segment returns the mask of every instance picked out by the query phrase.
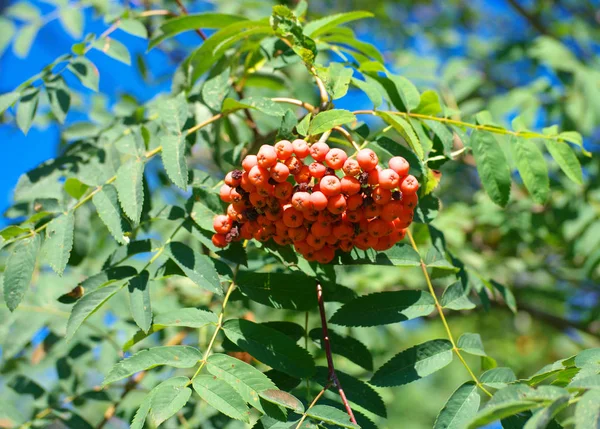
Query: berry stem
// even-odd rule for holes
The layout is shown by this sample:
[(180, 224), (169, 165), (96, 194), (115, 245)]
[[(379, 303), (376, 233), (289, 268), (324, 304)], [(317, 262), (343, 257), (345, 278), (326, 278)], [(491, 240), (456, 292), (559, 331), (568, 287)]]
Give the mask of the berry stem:
[(447, 334), (448, 338), (452, 345), (453, 349), (452, 349), (462, 363), (473, 380), (480, 389), (489, 396), (493, 396), (481, 383), (462, 355), (457, 345), (446, 318), (443, 312), (443, 309), (438, 299), (432, 284), (431, 279), (428, 273), (426, 265), (420, 254), (411, 232), (408, 228), (406, 232), (412, 247), (419, 255), (421, 267), (430, 293), (432, 296), (439, 315)]
[(300, 429), (300, 428), (302, 424), (305, 420), (308, 414), (307, 414), (311, 408), (315, 406), (318, 401), (331, 385), (331, 381), (330, 383), (329, 381), (317, 395), (303, 414), (300, 420), (296, 426), (295, 429)]
[(322, 346), (326, 354), (328, 369), (328, 384), (333, 384), (338, 390), (340, 396), (352, 423), (357, 424), (355, 417), (340, 383), (335, 370), (328, 331), (327, 319), (324, 305), (323, 292), (321, 284), (317, 282), (316, 289), (317, 287), (317, 297), (320, 315), (323, 338), (323, 342)]

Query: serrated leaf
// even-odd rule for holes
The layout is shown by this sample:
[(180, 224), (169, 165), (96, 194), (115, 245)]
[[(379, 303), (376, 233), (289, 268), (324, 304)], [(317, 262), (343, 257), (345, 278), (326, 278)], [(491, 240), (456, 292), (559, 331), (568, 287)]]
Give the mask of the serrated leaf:
[(186, 190), (189, 176), (187, 162), (185, 154), (186, 146), (185, 139), (180, 135), (165, 135), (161, 140), (162, 151), (161, 155), (164, 166), (168, 176), (175, 185), (184, 190)]
[(177, 96), (165, 99), (160, 101), (157, 106), (157, 111), (163, 126), (169, 134), (177, 135), (181, 135), (181, 131), (185, 124), (188, 114), (188, 108), (187, 99), (185, 93), (181, 92)]
[(80, 56), (72, 59), (70, 63), (67, 67), (80, 81), (85, 87), (90, 89), (94, 91), (98, 91), (99, 83), (99, 72), (95, 65), (91, 61), (84, 57)]
[(59, 18), (62, 25), (68, 34), (75, 39), (79, 39), (83, 36), (84, 22), (84, 17), (83, 13), (81, 9), (77, 7), (61, 7), (59, 13)]
[(297, 125), (296, 127), (296, 131), (302, 136), (306, 136), (308, 134), (308, 130), (310, 125), (311, 117), (312, 119), (312, 115), (309, 111), (305, 116)]
[[(415, 109), (419, 106), (421, 97), (415, 85), (409, 80), (402, 76), (399, 76), (388, 73), (388, 78), (393, 82), (400, 97), (404, 106), (405, 111), (409, 112)], [(401, 106), (395, 106), (399, 108), (403, 106)]]
[(124, 284), (114, 284), (108, 286), (102, 287), (84, 295), (84, 296), (75, 303), (67, 323), (66, 334), (67, 341), (70, 341), (75, 333), (86, 320), (97, 311), (114, 295), (123, 288)]
[(35, 267), (38, 254), (41, 242), (40, 234), (36, 234), (32, 237), (24, 239), (16, 244), (6, 260), (6, 264), (3, 276), (3, 287), (4, 299), (10, 311), (14, 311), (22, 300), (30, 284)]
[(473, 382), (466, 382), (453, 393), (437, 417), (434, 425), (434, 429), (463, 429), (468, 422), (475, 416), (479, 408), (480, 401), (480, 397), (477, 391), (477, 385)]
[(196, 365), (202, 358), (202, 354), (198, 349), (188, 346), (175, 345), (173, 346), (164, 346), (156, 347), (140, 351), (130, 357), (126, 358), (115, 364), (106, 377), (103, 383), (104, 386), (132, 375), (137, 372), (150, 369), (159, 366), (166, 365), (177, 368), (190, 368)]
[(240, 271), (236, 278), (236, 282), (242, 294), (255, 301), (268, 306), (279, 309), (285, 309), (301, 311), (307, 311), (316, 307), (318, 303), (313, 289), (306, 287), (307, 283), (311, 282), (311, 278), (303, 273), (298, 272), (288, 273), (261, 273), (246, 271)]
[[(184, 376), (177, 377), (173, 377), (166, 380), (154, 387), (145, 397), (135, 414), (131, 425), (131, 429), (143, 429), (147, 417), (153, 405), (153, 400), (156, 393), (161, 391), (167, 387), (176, 388), (183, 388), (189, 384), (190, 380)], [(159, 401), (158, 405), (162, 405), (162, 401)]]
[(550, 189), (550, 184), (547, 166), (542, 153), (535, 143), (531, 140), (515, 137), (511, 140), (511, 146), (514, 152), (514, 158), (516, 162), (518, 170), (526, 187), (530, 193), (534, 201), (542, 205), (546, 202)]
[(516, 376), (511, 368), (503, 367), (497, 367), (489, 370), (483, 373), (480, 378), (481, 383), (496, 389), (500, 389), (504, 387), (508, 384), (513, 382), (517, 380)]
[(282, 390), (274, 389), (269, 389), (259, 392), (259, 396), (263, 399), (269, 402), (283, 407), (288, 408), (295, 412), (296, 414), (300, 414), (304, 413), (305, 408), (302, 402), (294, 396)]
[(476, 130), (471, 137), (471, 146), (483, 187), (492, 201), (500, 206), (505, 207), (509, 200), (511, 182), (510, 177), (510, 171), (503, 151), (493, 135), (489, 133)]
[(18, 92), (15, 91), (6, 93), (0, 95), (0, 114), (4, 113), (8, 108), (12, 106), (15, 102), (19, 100), (21, 94)]
[(372, 80), (369, 80), (368, 76), (365, 76), (365, 80), (360, 80), (356, 78), (352, 78), (351, 81), (352, 84), (364, 92), (372, 102), (374, 108), (378, 108), (382, 104), (383, 100), (383, 96), (378, 85), (373, 84)]
[[(160, 384), (157, 388), (153, 390), (151, 407), (149, 414), (154, 425), (158, 426), (178, 412), (188, 401), (192, 393), (192, 389), (188, 387), (189, 379), (186, 377), (176, 377)], [(176, 380), (169, 383), (167, 381)]]
[(341, 98), (346, 95), (351, 78), (352, 78), (353, 70), (345, 67), (339, 63), (333, 62), (326, 68), (317, 68), (317, 74), (322, 80), (332, 100), (335, 100)]
[(223, 294), (218, 274), (211, 259), (205, 255), (200, 254), (183, 243), (179, 242), (171, 242), (166, 248), (166, 250), (176, 264), (181, 268), (188, 278), (201, 287), (219, 295)]
[(420, 96), (420, 100), (418, 106), (414, 110), (415, 113), (426, 115), (434, 116), (442, 112), (442, 107), (437, 92), (430, 90), (425, 90)]
[(390, 249), (383, 252), (377, 252), (372, 250), (362, 251), (355, 248), (349, 253), (343, 253), (340, 258), (339, 262), (344, 265), (359, 265), (366, 264), (375, 265), (398, 266), (405, 267), (420, 266), (420, 257), (409, 245), (401, 243), (394, 246)]
[(226, 68), (223, 72), (207, 80), (202, 87), (202, 98), (207, 106), (216, 111), (221, 111), (224, 100), (229, 92), (231, 86), (229, 85), (230, 69)]
[(27, 57), (30, 51), (32, 45), (40, 29), (39, 24), (35, 23), (31, 23), (33, 24), (28, 24), (18, 29), (17, 34), (13, 42), (13, 51), (17, 57), (22, 58)]
[(595, 370), (600, 371), (600, 348), (589, 348), (591, 349), (584, 350), (576, 355), (574, 361), (575, 366), (579, 368), (585, 368), (589, 367)]
[(440, 302), (442, 307), (454, 310), (467, 310), (475, 308), (475, 304), (470, 301), (468, 297), (465, 293), (462, 283), (458, 281), (453, 283), (447, 287), (443, 294)]
[(279, 371), (301, 378), (309, 377), (314, 373), (315, 369), (313, 360), (309, 353), (286, 335), (272, 328), (243, 319), (233, 319), (224, 323), (223, 330), (228, 339), (260, 361)]
[(124, 31), (130, 34), (144, 39), (148, 39), (148, 33), (146, 28), (143, 23), (137, 20), (133, 19), (121, 19), (119, 22), (119, 28)]
[(195, 308), (179, 308), (181, 309), (159, 314), (154, 317), (153, 324), (147, 332), (140, 330), (123, 346), (123, 351), (127, 351), (134, 345), (146, 338), (150, 335), (167, 327), (186, 327), (199, 329), (209, 324), (216, 324), (218, 319), (216, 315), (212, 312)]
[(73, 210), (68, 213), (58, 216), (49, 223), (46, 229), (46, 237), (43, 248), (44, 258), (58, 275), (62, 276), (68, 262), (73, 246), (74, 227), (75, 219)]
[(35, 117), (39, 102), (39, 96), (40, 92), (38, 88), (28, 88), (22, 95), (17, 107), (16, 118), (16, 122), (18, 126), (24, 134), (27, 134)]
[(414, 346), (399, 353), (377, 370), (370, 381), (371, 384), (383, 387), (404, 385), (425, 377), (448, 365), (453, 359), (452, 344), (447, 340), (433, 340)]
[(309, 22), (304, 27), (304, 32), (308, 37), (315, 38), (323, 34), (325, 34), (332, 29), (342, 24), (360, 19), (373, 17), (372, 12), (360, 11), (352, 11), (354, 12), (343, 13), (332, 15)]
[(465, 333), (458, 339), (457, 346), (461, 349), (470, 354), (480, 356), (487, 356), (484, 350), (484, 347), (481, 338), (479, 334), (471, 333)]
[(72, 197), (78, 200), (83, 196), (89, 187), (76, 178), (70, 177), (65, 181), (64, 188), (65, 192)]
[(400, 290), (402, 291), (379, 292), (359, 297), (342, 306), (331, 318), (330, 322), (336, 324), (346, 326), (377, 326), (400, 322), (428, 315), (434, 310), (435, 306), (433, 298), (430, 294), (424, 291), (408, 290)]
[(582, 151), (585, 156), (591, 157), (591, 153), (584, 148), (582, 134), (576, 131), (565, 131), (558, 134), (558, 138), (573, 144), (581, 148)]
[(402, 117), (391, 115), (385, 112), (377, 112), (377, 115), (381, 117), (384, 121), (393, 127), (405, 140), (414, 153), (415, 153), (420, 160), (424, 160), (424, 150), (411, 124)]
[(552, 403), (540, 410), (534, 413), (533, 415), (526, 423), (523, 427), (523, 429), (546, 429), (553, 418), (558, 412), (564, 408), (569, 401), (570, 397), (567, 395), (556, 399)]
[(576, 405), (575, 414), (575, 429), (595, 429), (600, 428), (600, 390), (591, 390), (584, 394)]
[(308, 135), (314, 135), (319, 134), (330, 130), (334, 127), (352, 122), (356, 120), (354, 114), (347, 110), (341, 109), (331, 109), (317, 114), (312, 120), (309, 126)]
[(273, 101), (270, 98), (257, 96), (247, 97), (239, 101), (231, 98), (226, 98), (222, 105), (222, 112), (227, 113), (238, 110), (245, 109), (254, 109), (267, 115), (278, 117), (283, 117), (286, 111), (280, 104)]
[(569, 179), (578, 184), (583, 184), (583, 176), (581, 166), (572, 148), (567, 144), (548, 139), (545, 142), (547, 149), (559, 166), (567, 176)]
[(118, 243), (125, 244), (130, 240), (124, 235), (124, 226), (118, 199), (118, 194), (116, 188), (111, 184), (103, 186), (100, 191), (93, 196), (92, 201), (97, 211), (98, 215)]
[(114, 59), (127, 65), (131, 65), (131, 57), (129, 51), (125, 45), (118, 41), (114, 39), (109, 37), (104, 38), (95, 40), (92, 44), (93, 48), (94, 48), (102, 52), (108, 56)]
[(134, 159), (124, 164), (118, 169), (115, 182), (115, 186), (117, 190), (119, 200), (124, 212), (133, 222), (138, 223), (142, 212), (144, 199), (143, 184), (143, 179), (145, 164), (141, 159)]
[(348, 415), (344, 412), (336, 408), (326, 405), (316, 405), (306, 411), (306, 414), (310, 417), (318, 421), (322, 421), (331, 424), (351, 429), (360, 429), (360, 426), (357, 425), (350, 422)]
[(271, 389), (276, 389), (275, 384), (264, 374), (252, 366), (235, 358), (222, 354), (212, 354), (207, 360), (207, 368), (209, 372), (218, 378), (225, 381), (235, 389), (242, 397), (245, 401), (262, 412), (264, 412), (260, 401), (259, 392)]
[(152, 311), (150, 299), (149, 274), (147, 270), (143, 270), (138, 276), (131, 278), (128, 283), (129, 297), (129, 301), (131, 313), (135, 322), (144, 332), (148, 332), (152, 323)]
[[(373, 358), (370, 351), (363, 343), (351, 336), (343, 336), (338, 334), (330, 329), (328, 333), (331, 347), (332, 353), (345, 357), (356, 364), (369, 371), (373, 371)], [(322, 331), (320, 328), (316, 328), (310, 331), (309, 335), (315, 342), (322, 343)]]
[(540, 403), (526, 397), (535, 391), (524, 385), (509, 385), (509, 386), (496, 392), (490, 401), (486, 405), (471, 421), (467, 427), (470, 429), (474, 429), (504, 418), (538, 407)]
[(224, 381), (220, 380), (213, 376), (207, 375), (200, 375), (193, 379), (193, 387), (200, 397), (215, 409), (229, 417), (249, 423), (249, 415), (250, 411), (241, 395)]

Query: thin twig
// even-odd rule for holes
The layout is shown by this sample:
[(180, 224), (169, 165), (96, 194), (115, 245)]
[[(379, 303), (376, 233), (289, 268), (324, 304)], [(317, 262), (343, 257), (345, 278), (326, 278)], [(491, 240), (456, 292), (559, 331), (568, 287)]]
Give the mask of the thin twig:
[[(176, 2), (178, 5), (183, 15), (188, 15), (188, 11), (184, 4), (183, 4), (181, 0), (176, 0)], [(205, 33), (200, 29), (198, 28), (199, 29), (195, 29), (195, 32), (201, 37), (203, 41), (207, 39), (207, 37)]]
[(314, 406), (322, 396), (329, 388), (331, 385), (331, 381), (329, 381), (317, 395), (303, 414), (300, 420), (297, 424), (295, 429), (300, 429), (300, 428), (302, 424), (305, 420), (308, 415), (308, 413)]

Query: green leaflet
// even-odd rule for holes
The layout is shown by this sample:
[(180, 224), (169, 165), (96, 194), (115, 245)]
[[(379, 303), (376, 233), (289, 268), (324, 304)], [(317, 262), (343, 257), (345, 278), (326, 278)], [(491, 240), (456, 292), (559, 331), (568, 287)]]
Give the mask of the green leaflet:
[(148, 39), (148, 33), (146, 28), (143, 23), (137, 20), (133, 19), (123, 19), (119, 21), (119, 28), (124, 31), (130, 34), (144, 39)]
[(475, 304), (469, 300), (468, 296), (465, 293), (462, 283), (458, 281), (453, 283), (447, 287), (442, 296), (440, 302), (442, 307), (454, 310), (467, 310), (475, 308)]
[(86, 294), (75, 303), (67, 323), (66, 334), (67, 341), (70, 341), (75, 333), (86, 320), (97, 311), (114, 295), (123, 288), (124, 283), (119, 284), (114, 284), (102, 287)]
[(182, 132), (184, 126), (188, 115), (188, 108), (186, 95), (182, 92), (176, 97), (165, 100), (158, 105), (158, 110), (162, 123), (168, 134), (161, 138), (162, 151), (161, 155), (166, 172), (173, 183), (181, 189), (186, 190), (189, 175), (185, 153), (186, 149), (186, 145), (185, 138)]
[(57, 76), (50, 80), (46, 81), (45, 84), (51, 110), (54, 115), (61, 124), (64, 123), (66, 117), (70, 106), (71, 98), (70, 92), (68, 87), (62, 76)]
[(596, 389), (597, 390), (591, 390), (585, 393), (577, 404), (575, 412), (575, 429), (581, 429), (596, 428), (600, 427), (600, 390)]
[(200, 254), (186, 245), (180, 242), (171, 242), (165, 249), (175, 263), (182, 269), (186, 276), (199, 286), (219, 295), (223, 294), (218, 274), (212, 261), (208, 256)]
[(208, 80), (203, 84), (201, 93), (204, 101), (209, 107), (215, 111), (221, 111), (223, 102), (230, 90), (229, 80), (230, 76), (230, 69), (226, 68), (224, 71)]
[(573, 150), (568, 144), (555, 141), (548, 138), (545, 142), (547, 149), (553, 158), (569, 179), (578, 184), (583, 184), (583, 176), (580, 164)]
[(239, 101), (231, 98), (226, 98), (223, 103), (222, 108), (222, 112), (225, 113), (243, 109), (254, 109), (270, 116), (281, 117), (285, 116), (285, 109), (278, 103), (276, 103), (269, 98), (257, 96), (247, 97)]
[(304, 26), (304, 32), (308, 37), (315, 38), (323, 34), (325, 34), (332, 29), (342, 24), (360, 19), (373, 17), (372, 12), (360, 11), (353, 11), (355, 12), (342, 13), (329, 16), (316, 20), (310, 22)]
[(102, 52), (108, 56), (114, 59), (127, 65), (131, 65), (131, 57), (129, 52), (126, 46), (120, 42), (112, 38), (102, 38), (104, 39), (99, 39), (93, 42), (92, 45), (94, 48)]
[(384, 292), (375, 293), (359, 297), (342, 306), (330, 319), (331, 323), (346, 326), (377, 326), (400, 322), (428, 315), (433, 311), (435, 307), (433, 297), (425, 291), (403, 290), (402, 291)]
[[(190, 381), (187, 377), (180, 376), (178, 377), (173, 377), (164, 381), (152, 389), (144, 399), (137, 410), (131, 423), (131, 429), (143, 429), (148, 415), (151, 409), (155, 410), (152, 415), (155, 425), (157, 420), (164, 418), (169, 414), (169, 410), (175, 413), (185, 404), (191, 395), (191, 389), (186, 387)], [(179, 409), (175, 409), (177, 405), (184, 401), (185, 400), (184, 404)], [(171, 398), (170, 404), (165, 399)], [(186, 391), (190, 392), (185, 399)], [(154, 401), (155, 396), (159, 399)]]
[(249, 418), (250, 410), (243, 399), (237, 391), (232, 388), (229, 384), (210, 375), (200, 375), (193, 379), (193, 387), (200, 397), (217, 410), (229, 417), (249, 423)]
[(372, 79), (365, 75), (365, 80), (360, 80), (356, 78), (352, 78), (351, 81), (352, 84), (361, 90), (366, 94), (373, 104), (373, 108), (378, 108), (382, 104), (383, 100), (383, 95), (380, 90), (380, 86), (373, 83)]
[(75, 39), (80, 39), (83, 34), (84, 21), (84, 17), (83, 13), (81, 9), (76, 7), (62, 7), (59, 14), (59, 18), (62, 25), (69, 35)]
[(425, 90), (420, 96), (420, 100), (418, 106), (414, 110), (415, 113), (419, 113), (425, 115), (429, 115), (434, 116), (442, 112), (442, 107), (437, 92), (430, 90)]
[(5, 93), (1, 95), (0, 96), (0, 114), (4, 113), (8, 108), (12, 106), (15, 102), (19, 100), (20, 96), (19, 92), (14, 91), (12, 92)]
[(194, 347), (177, 345), (175, 346), (161, 346), (143, 350), (115, 364), (106, 377), (103, 383), (104, 386), (132, 375), (137, 372), (153, 368), (157, 366), (167, 365), (177, 368), (190, 368), (194, 366), (202, 359), (202, 355), (200, 351)]
[(233, 319), (224, 323), (223, 330), (228, 339), (260, 361), (275, 369), (299, 378), (309, 377), (314, 373), (315, 369), (313, 360), (309, 353), (286, 335), (270, 327), (241, 319)]
[(452, 344), (446, 340), (431, 340), (405, 350), (395, 356), (376, 371), (371, 380), (370, 383), (376, 386), (397, 386), (407, 384), (425, 377), (448, 365), (453, 359)]
[(138, 223), (142, 212), (144, 198), (143, 187), (143, 177), (145, 165), (141, 159), (133, 159), (119, 167), (116, 178), (115, 185), (118, 193), (118, 197), (124, 212), (133, 222)]
[(321, 421), (346, 428), (353, 429), (360, 429), (360, 426), (357, 425), (350, 422), (348, 416), (345, 412), (333, 407), (326, 405), (316, 405), (305, 412), (310, 417), (318, 421)]
[(118, 243), (125, 244), (130, 240), (124, 235), (124, 222), (122, 218), (121, 211), (119, 204), (117, 189), (111, 184), (104, 185), (93, 197), (92, 201), (97, 211), (98, 215)]
[(30, 284), (35, 267), (37, 256), (40, 248), (41, 238), (39, 234), (36, 234), (32, 237), (24, 239), (16, 244), (7, 259), (3, 279), (3, 287), (4, 299), (10, 311), (14, 311), (22, 300), (26, 291)]
[(252, 366), (244, 362), (227, 355), (217, 353), (210, 356), (207, 360), (207, 368), (210, 373), (216, 377), (226, 382), (236, 390), (246, 402), (260, 411), (264, 412), (258, 393), (271, 389), (276, 389), (275, 384), (264, 374)]
[(308, 135), (317, 135), (330, 130), (334, 127), (352, 122), (356, 120), (355, 116), (350, 111), (342, 109), (332, 109), (317, 114), (311, 121), (308, 131)]
[(58, 275), (62, 275), (67, 264), (73, 247), (74, 224), (75, 219), (73, 210), (68, 212), (53, 219), (48, 225), (46, 229), (46, 237), (43, 248), (43, 252), (44, 258)]
[(84, 86), (94, 91), (98, 91), (99, 83), (99, 73), (97, 68), (91, 61), (84, 57), (80, 56), (72, 59), (70, 63), (67, 67), (80, 81)]
[(470, 381), (462, 385), (454, 392), (438, 415), (435, 422), (434, 429), (462, 429), (476, 414), (479, 408), (480, 401), (480, 397), (477, 391), (477, 387), (475, 383)]
[(28, 88), (22, 95), (17, 107), (16, 118), (16, 122), (18, 126), (24, 134), (27, 134), (34, 119), (38, 108), (40, 91), (38, 88)]
[(381, 117), (384, 121), (393, 127), (405, 140), (408, 145), (421, 161), (424, 160), (424, 150), (411, 124), (401, 117), (396, 115), (391, 115), (384, 112), (377, 112), (377, 115)]
[(479, 173), (482, 183), (484, 189), (493, 202), (503, 207), (507, 205), (509, 199), (511, 182), (510, 177), (510, 170), (503, 152), (495, 138), (491, 133), (475, 130), (471, 137), (471, 145), (476, 162), (477, 169)]
[(550, 183), (548, 175), (548, 169), (542, 153), (534, 141), (517, 137), (513, 137), (511, 143), (518, 170), (526, 187), (530, 193), (534, 201), (540, 204), (544, 204), (547, 200), (550, 189)]
[(391, 74), (392, 73), (387, 73), (387, 77), (393, 82), (400, 97), (404, 106), (404, 110), (400, 110), (409, 112), (417, 108), (420, 104), (421, 96), (418, 91), (415, 85), (410, 81), (404, 77)]
[(516, 376), (511, 368), (503, 367), (497, 367), (489, 370), (483, 373), (480, 378), (481, 383), (496, 389), (500, 389), (504, 387), (509, 383), (511, 383), (517, 380)]
[(33, 42), (37, 35), (40, 29), (39, 23), (32, 23), (23, 26), (17, 31), (17, 35), (14, 40), (13, 45), (13, 51), (17, 57), (24, 58), (28, 55)]
[(149, 331), (152, 323), (152, 311), (150, 299), (149, 274), (147, 270), (144, 270), (137, 276), (130, 279), (128, 283), (129, 297), (129, 302), (132, 316), (137, 325), (146, 333)]
[(259, 396), (263, 399), (269, 402), (283, 407), (288, 408), (298, 414), (304, 413), (304, 406), (302, 402), (294, 396), (282, 390), (274, 389), (269, 389), (259, 392)]
[(457, 343), (457, 346), (461, 349), (470, 354), (480, 356), (486, 356), (481, 338), (479, 334), (470, 333), (462, 334)]
[(332, 100), (335, 100), (341, 98), (346, 95), (353, 73), (353, 69), (344, 67), (341, 63), (332, 62), (327, 68), (317, 67), (317, 74), (322, 80)]

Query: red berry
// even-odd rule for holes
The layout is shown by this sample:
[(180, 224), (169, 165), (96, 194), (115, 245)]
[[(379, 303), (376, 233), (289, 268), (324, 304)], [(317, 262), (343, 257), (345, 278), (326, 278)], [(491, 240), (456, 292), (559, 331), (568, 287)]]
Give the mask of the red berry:
[(221, 186), (219, 193), (220, 197), (223, 202), (229, 203), (231, 202), (231, 198), (230, 193), (232, 188), (225, 184)]
[(257, 159), (258, 165), (264, 168), (268, 168), (271, 167), (277, 163), (277, 153), (273, 146), (267, 145), (262, 145), (257, 155)]
[(275, 165), (271, 167), (270, 174), (271, 178), (273, 178), (276, 182), (280, 183), (286, 181), (290, 173), (289, 169), (285, 164), (281, 163), (276, 163)]
[(309, 167), (310, 173), (312, 177), (314, 177), (318, 179), (322, 178), (326, 173), (327, 172), (327, 168), (322, 164), (318, 162), (314, 162), (309, 165)]
[(341, 214), (346, 208), (346, 201), (345, 197), (341, 194), (337, 195), (329, 198), (328, 206), (327, 207), (328, 211), (334, 214)]
[(282, 160), (286, 160), (292, 156), (294, 152), (293, 148), (292, 143), (287, 140), (282, 140), (277, 143), (276, 143), (274, 147), (276, 151), (278, 159)]
[(311, 197), (308, 192), (297, 192), (293, 194), (291, 202), (293, 207), (297, 210), (301, 212), (308, 211), (312, 209)]
[(234, 178), (234, 173), (232, 172), (227, 173), (224, 180), (225, 184), (226, 184), (232, 187), (236, 187), (240, 185), (241, 181), (241, 172), (237, 171), (239, 172), (235, 174), (236, 178)]
[(285, 200), (291, 197), (293, 190), (293, 186), (291, 183), (287, 182), (282, 182), (284, 183), (278, 183), (274, 188), (274, 196), (278, 199)]
[(226, 237), (224, 234), (214, 234), (212, 237), (212, 244), (219, 248), (225, 248), (228, 244)]
[(344, 162), (343, 169), (344, 173), (349, 176), (356, 176), (361, 173), (361, 169), (359, 163), (354, 159), (348, 159)]
[(295, 175), (299, 173), (304, 164), (298, 158), (294, 157), (291, 157), (286, 160), (285, 160), (284, 164), (289, 168), (290, 174)]
[(310, 149), (306, 141), (301, 139), (297, 139), (292, 142), (292, 145), (294, 152), (297, 157), (302, 159), (308, 156), (310, 152)]
[(410, 166), (408, 162), (405, 158), (399, 156), (395, 156), (390, 159), (388, 164), (391, 169), (395, 171), (398, 175), (402, 177), (408, 175)]
[(361, 189), (361, 185), (359, 181), (355, 177), (349, 176), (344, 176), (341, 180), (341, 192), (349, 196), (357, 194)]
[(378, 162), (378, 158), (374, 151), (370, 149), (361, 149), (357, 154), (356, 158), (361, 168), (365, 171), (371, 171), (377, 166)]
[(327, 162), (328, 166), (336, 170), (341, 168), (344, 164), (348, 157), (346, 153), (342, 150), (337, 148), (332, 148), (334, 149), (330, 149), (325, 158), (326, 163)]
[(233, 222), (232, 221), (228, 216), (224, 215), (218, 215), (214, 217), (213, 222), (213, 227), (215, 231), (216, 232), (220, 234), (225, 234), (229, 232), (231, 230)]
[(255, 186), (258, 186), (267, 184), (270, 177), (270, 173), (267, 169), (257, 165), (252, 167), (248, 174), (249, 181)]
[(391, 169), (385, 169), (379, 172), (379, 183), (382, 188), (387, 189), (393, 189), (398, 187), (400, 180), (398, 173)]
[(319, 191), (312, 191), (314, 192), (310, 195), (310, 199), (314, 210), (321, 211), (327, 208), (328, 202), (328, 200), (326, 196), (323, 192)]
[(256, 155), (247, 155), (242, 162), (242, 165), (245, 171), (249, 173), (250, 169), (258, 164)]
[(322, 142), (318, 142), (313, 144), (310, 148), (310, 154), (312, 158), (316, 161), (317, 161), (321, 162), (325, 160), (326, 156), (330, 149), (328, 145), (326, 143)]
[(320, 190), (325, 196), (330, 197), (340, 194), (342, 187), (340, 180), (336, 176), (328, 175), (323, 177), (319, 183)]
[(376, 204), (383, 205), (387, 204), (391, 199), (392, 195), (391, 191), (381, 186), (378, 186), (373, 190), (371, 195), (372, 195), (373, 200)]
[(297, 183), (308, 183), (311, 179), (312, 178), (311, 173), (309, 166), (303, 165), (300, 170), (295, 176), (294, 174), (294, 178)]
[(292, 207), (289, 207), (283, 210), (283, 221), (287, 227), (292, 228), (296, 228), (302, 226), (304, 218), (301, 212)]
[(363, 196), (360, 194), (356, 194), (349, 196), (346, 201), (347, 203), (347, 209), (350, 210), (355, 210), (362, 206), (363, 202)]
[(409, 195), (416, 194), (416, 193), (419, 188), (419, 184), (417, 180), (414, 176), (410, 175), (404, 177), (401, 182), (400, 185), (400, 189), (402, 192), (403, 196), (405, 195)]

